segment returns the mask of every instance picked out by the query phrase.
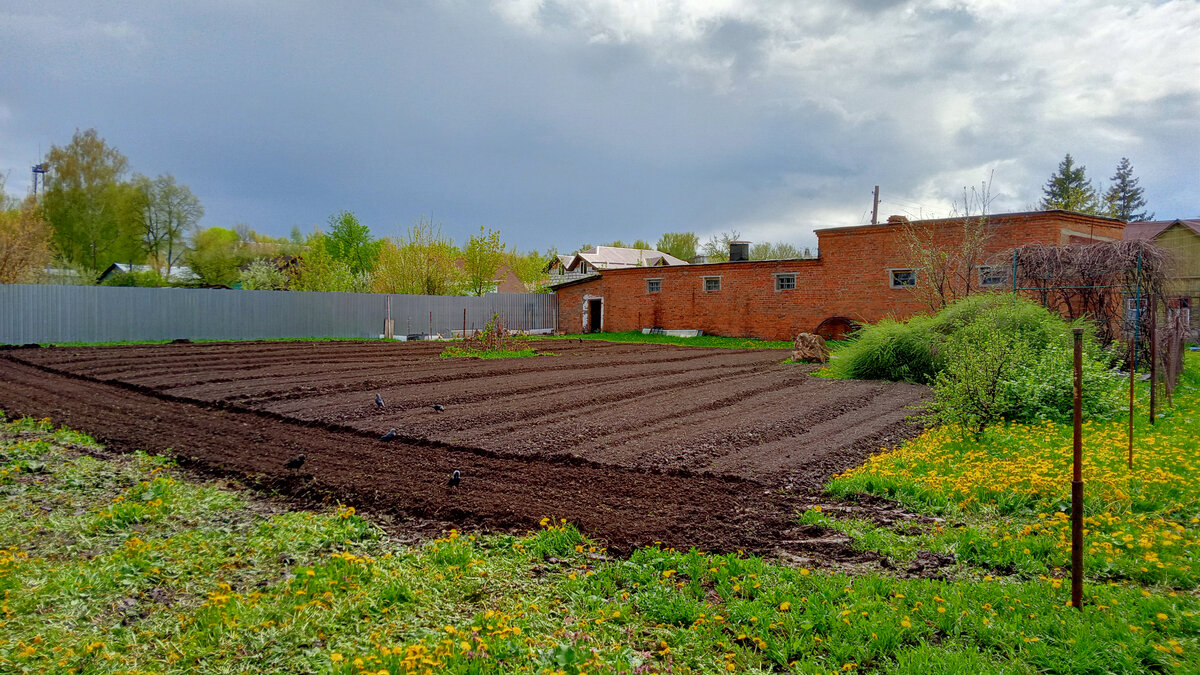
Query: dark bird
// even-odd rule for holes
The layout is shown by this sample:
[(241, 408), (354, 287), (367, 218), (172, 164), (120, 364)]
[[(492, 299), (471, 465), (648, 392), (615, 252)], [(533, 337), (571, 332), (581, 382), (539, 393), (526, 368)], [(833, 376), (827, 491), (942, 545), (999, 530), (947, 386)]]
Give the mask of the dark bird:
[(383, 409), (385, 406), (384, 402), (380, 394), (377, 393), (375, 399), (375, 403), (378, 408)]
[(454, 487), (458, 486), (461, 480), (460, 471), (454, 470), (448, 482), (449, 487)]
[(439, 413), (444, 411), (444, 406), (440, 404), (436, 403), (431, 405), (431, 408)]
[(397, 432), (394, 427), (378, 439), (381, 441), (390, 441), (394, 440), (397, 436)]
[(302, 467), (306, 460), (306, 455), (301, 454), (296, 457), (289, 460), (285, 465), (286, 469), (293, 470), (298, 469)]

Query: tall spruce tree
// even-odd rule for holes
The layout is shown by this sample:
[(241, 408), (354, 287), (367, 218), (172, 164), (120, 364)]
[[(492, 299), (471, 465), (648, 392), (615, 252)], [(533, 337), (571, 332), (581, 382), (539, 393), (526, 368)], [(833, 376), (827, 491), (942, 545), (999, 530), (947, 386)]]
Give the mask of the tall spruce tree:
[(1112, 185), (1104, 196), (1104, 200), (1110, 216), (1127, 222), (1152, 220), (1155, 214), (1142, 210), (1146, 205), (1143, 189), (1139, 185), (1139, 179), (1134, 177), (1132, 166), (1128, 158), (1123, 157), (1116, 170), (1116, 174), (1110, 178)]
[(1076, 165), (1072, 156), (1068, 153), (1058, 166), (1057, 172), (1050, 177), (1043, 189), (1044, 196), (1039, 206), (1044, 210), (1058, 209), (1083, 213), (1096, 214), (1102, 210), (1097, 191), (1086, 174), (1086, 166)]

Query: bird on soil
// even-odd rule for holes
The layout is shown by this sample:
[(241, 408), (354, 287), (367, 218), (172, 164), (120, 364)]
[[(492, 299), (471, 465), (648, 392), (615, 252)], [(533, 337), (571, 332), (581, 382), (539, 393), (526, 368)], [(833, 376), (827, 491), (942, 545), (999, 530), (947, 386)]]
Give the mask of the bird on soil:
[(397, 431), (394, 427), (378, 439), (381, 441), (390, 441), (394, 440), (397, 436)]
[(379, 409), (383, 409), (385, 406), (384, 402), (380, 394), (377, 393), (375, 399), (375, 404)]
[(460, 470), (454, 470), (448, 482), (449, 487), (454, 487), (458, 486), (461, 480)]
[(439, 413), (444, 411), (444, 406), (440, 404), (436, 403), (430, 406), (432, 409)]
[(292, 470), (299, 469), (305, 462), (307, 458), (305, 454), (301, 454), (296, 457), (289, 460), (285, 465), (286, 469)]

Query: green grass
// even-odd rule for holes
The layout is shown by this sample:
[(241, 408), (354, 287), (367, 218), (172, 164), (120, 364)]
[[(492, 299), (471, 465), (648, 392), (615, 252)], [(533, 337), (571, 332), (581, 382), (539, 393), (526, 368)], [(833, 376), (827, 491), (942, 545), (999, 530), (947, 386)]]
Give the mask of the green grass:
[(555, 356), (556, 354), (548, 352), (540, 352), (534, 348), (516, 349), (495, 349), (491, 350), (475, 348), (457, 344), (450, 344), (439, 355), (444, 358), (467, 358), (490, 359), (523, 358), (542, 356)]
[[(233, 484), (189, 481), (165, 459), (139, 454), (100, 459), (80, 450), (103, 451), (88, 437), (29, 419), (0, 424), (0, 673), (195, 673), (260, 672), (329, 673), (635, 673), (795, 672), (800, 673), (1183, 673), (1200, 671), (1200, 604), (1194, 594), (1130, 583), (1089, 583), (1090, 604), (1081, 613), (1065, 606), (1061, 578), (1002, 579), (968, 573), (954, 583), (873, 575), (848, 576), (782, 566), (755, 557), (645, 548), (617, 559), (584, 538), (571, 524), (547, 518), (534, 533), (475, 536), (454, 531), (420, 545), (401, 545), (348, 505), (317, 512), (290, 511)], [(801, 518), (810, 523), (826, 516), (810, 511)]]
[[(1036, 424), (1005, 424), (990, 428), (980, 438), (952, 427), (934, 428), (898, 449), (877, 456), (831, 482), (828, 489), (835, 498), (867, 493), (895, 500), (912, 510), (945, 518), (961, 527), (933, 527), (921, 538), (902, 537), (862, 522), (834, 521), (829, 524), (853, 536), (860, 547), (877, 549), (925, 549), (956, 554), (961, 562), (986, 568), (1016, 571), (1027, 576), (1058, 573), (1069, 566), (1070, 546), (1069, 522), (1072, 427), (1048, 421)], [(1185, 372), (1176, 391), (1174, 408), (1163, 407), (1155, 425), (1147, 420), (1148, 387), (1140, 387), (1134, 431), (1134, 467), (1127, 468), (1127, 421), (1085, 423), (1083, 429), (1086, 546), (1085, 571), (1096, 580), (1128, 580), (1193, 591), (1200, 587), (1200, 458), (1196, 457), (1200, 432), (1200, 354), (1188, 354)]]
[(737, 338), (706, 335), (690, 338), (658, 334), (646, 334), (636, 331), (574, 334), (560, 336), (534, 337), (529, 339), (547, 340), (578, 339), (625, 343), (670, 344), (670, 345), (737, 349), (793, 349), (792, 341), (780, 341), (760, 340), (752, 338)]

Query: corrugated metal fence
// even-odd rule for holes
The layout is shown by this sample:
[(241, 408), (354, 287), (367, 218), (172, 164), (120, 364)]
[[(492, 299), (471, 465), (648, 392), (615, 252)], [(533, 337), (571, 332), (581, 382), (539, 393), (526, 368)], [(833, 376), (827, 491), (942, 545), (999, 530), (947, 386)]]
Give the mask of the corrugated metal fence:
[(395, 335), (439, 333), (446, 336), (483, 327), (494, 313), (500, 314), (509, 329), (536, 330), (555, 329), (557, 317), (557, 297), (552, 294), (489, 294), (482, 297), (393, 295), (384, 294), (44, 285), (0, 285), (0, 344), (91, 342), (178, 339), (254, 339), (288, 337), (379, 337), (384, 331), (389, 299)]

